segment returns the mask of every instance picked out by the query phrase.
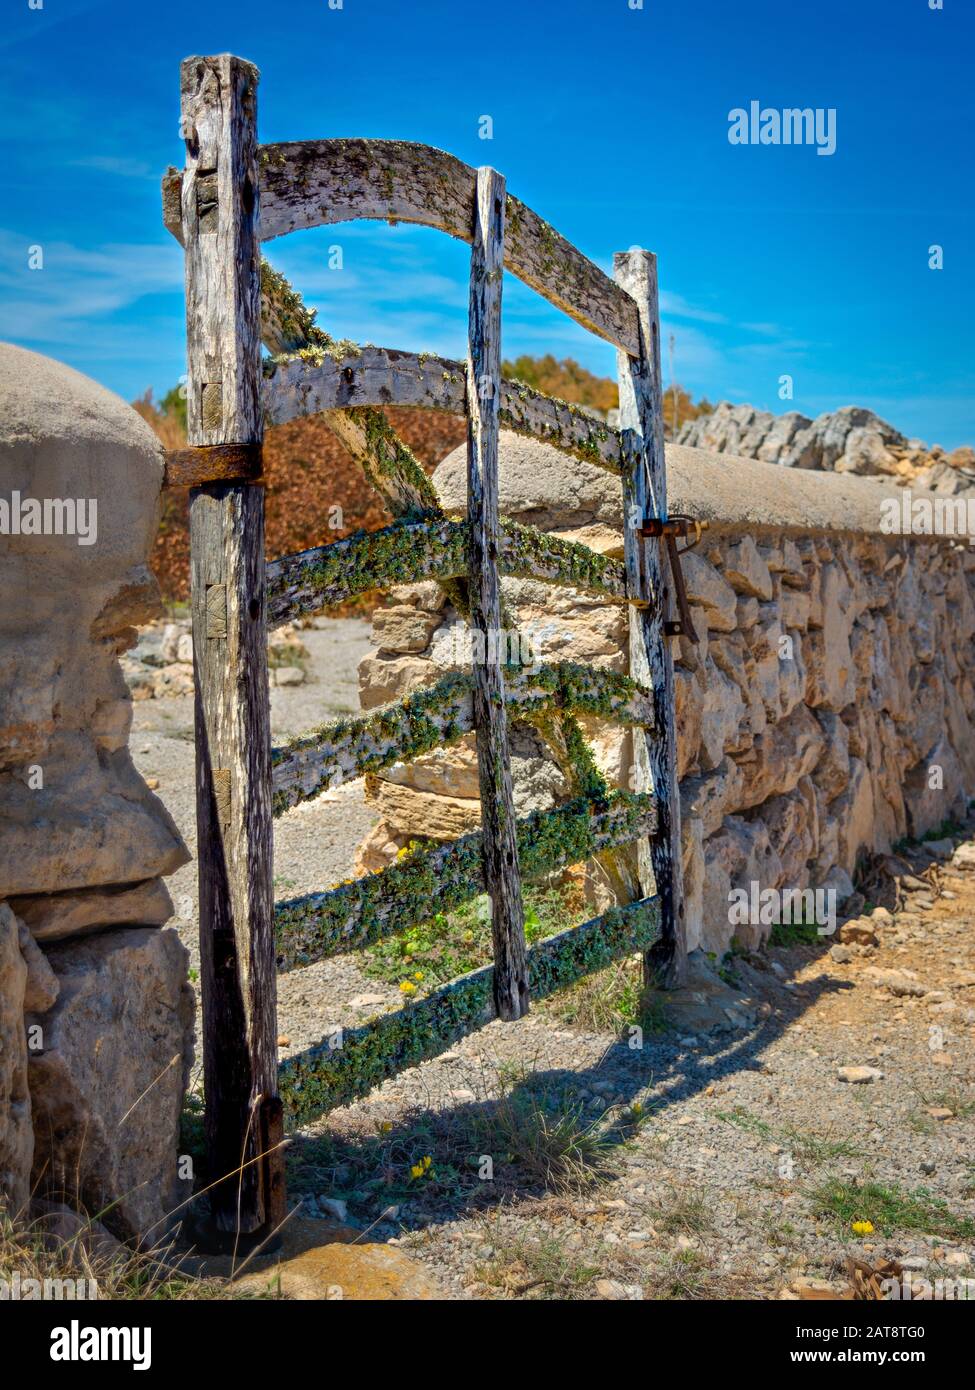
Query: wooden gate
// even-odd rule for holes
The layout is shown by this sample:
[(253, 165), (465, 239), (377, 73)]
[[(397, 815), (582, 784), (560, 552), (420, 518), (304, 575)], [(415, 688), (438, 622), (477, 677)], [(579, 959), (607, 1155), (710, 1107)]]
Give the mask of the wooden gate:
[[(180, 71), (186, 166), (164, 178), (164, 220), (186, 249), (189, 448), (169, 457), (168, 481), (190, 485), (200, 926), (207, 1140), (211, 1176), (227, 1176), (210, 1194), (215, 1227), (234, 1236), (266, 1233), (284, 1216), (283, 1111), (297, 1125), (354, 1098), (496, 1017), (517, 1020), (539, 998), (632, 953), (643, 951), (649, 980), (679, 983), (684, 955), (672, 668), (668, 543), (655, 256), (636, 249), (615, 256), (615, 282), (506, 190), (503, 176), (419, 144), (351, 139), (260, 146), (256, 137), (256, 68), (237, 57), (187, 58)], [(271, 749), (266, 643), (268, 629), (372, 588), (435, 578), (470, 627), (478, 660), (375, 714), (338, 721)], [(468, 361), (333, 342), (284, 279), (262, 262), (261, 244), (290, 231), (358, 217), (436, 226), (471, 245)], [(451, 843), (414, 852), (382, 872), (289, 902), (273, 903), (272, 817), (332, 786), (456, 740), (476, 733), (483, 829)], [(485, 892), (491, 899), (494, 964), (277, 1064), (276, 973), (371, 943)], [(396, 517), (392, 526), (265, 564), (261, 456), (264, 420), (279, 421), (321, 411)], [(498, 433), (501, 426), (539, 438), (621, 477), (626, 563), (498, 517)], [(500, 375), (502, 267), (618, 349), (621, 429)], [(502, 574), (574, 586), (629, 605), (629, 677), (564, 662), (529, 668), (504, 664)], [(615, 857), (626, 898), (609, 912), (525, 949), (521, 882), (596, 855)], [(411, 404), (466, 414), (468, 422), (467, 520), (446, 518), (428, 478), (377, 407)], [(543, 729), (570, 783), (572, 798), (549, 812), (515, 819), (508, 746), (509, 718)], [(633, 726), (634, 790), (612, 792), (597, 769), (576, 716), (591, 715)]]

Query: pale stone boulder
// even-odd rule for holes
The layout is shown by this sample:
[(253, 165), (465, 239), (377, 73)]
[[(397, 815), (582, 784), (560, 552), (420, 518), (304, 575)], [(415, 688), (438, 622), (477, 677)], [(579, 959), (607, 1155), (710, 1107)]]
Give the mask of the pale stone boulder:
[(173, 914), (173, 905), (166, 885), (162, 879), (149, 879), (132, 886), (97, 888), (71, 892), (11, 899), (11, 905), (28, 926), (35, 941), (48, 943), (118, 925), (163, 926)]
[[(6, 502), (16, 493), (43, 501), (71, 502), (75, 509), (74, 533), (5, 536), (0, 554), (0, 589), (6, 596), (0, 626), (0, 897), (62, 891), (140, 881), (173, 871), (189, 858), (172, 820), (135, 771), (126, 748), (129, 697), (116, 657), (135, 640), (134, 626), (159, 612), (158, 588), (145, 566), (155, 529), (163, 466), (162, 450), (149, 427), (120, 399), (68, 367), (17, 347), (0, 344), (0, 476)], [(79, 544), (86, 531), (93, 544)]]
[[(590, 463), (564, 455), (551, 446), (502, 429), (499, 454), (499, 498), (501, 514), (546, 531), (574, 531), (587, 526), (608, 526), (619, 536), (622, 531), (622, 492), (619, 479)], [(466, 511), (466, 445), (450, 453), (434, 470), (433, 481), (445, 511), (458, 516)]]
[(35, 1020), (42, 1029), (43, 1045), (29, 1055), (29, 1080), (35, 1132), (34, 1181), (38, 1190), (67, 1198), (101, 1219), (119, 1238), (152, 1241), (162, 1239), (169, 1216), (187, 1194), (177, 1172), (178, 1121), (192, 1060), (194, 996), (186, 980), (188, 953), (171, 929), (124, 929), (54, 945), (47, 956), (61, 988), (53, 1009)]

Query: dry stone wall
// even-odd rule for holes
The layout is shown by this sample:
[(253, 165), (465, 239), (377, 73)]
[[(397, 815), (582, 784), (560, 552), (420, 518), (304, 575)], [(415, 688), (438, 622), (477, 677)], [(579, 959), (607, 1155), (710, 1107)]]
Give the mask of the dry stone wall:
[[(723, 953), (734, 937), (758, 946), (770, 928), (731, 924), (728, 899), (732, 889), (834, 887), (842, 902), (862, 854), (887, 849), (902, 836), (921, 834), (961, 811), (975, 788), (975, 555), (967, 545), (880, 533), (881, 505), (892, 487), (847, 476), (787, 472), (771, 464), (673, 446), (667, 451), (671, 509), (706, 518), (712, 528), (682, 563), (700, 643), (675, 642), (678, 749), (689, 948)], [(501, 506), (506, 515), (585, 542), (606, 553), (622, 554), (622, 518), (618, 481), (545, 445), (502, 435)], [(477, 779), (471, 746), (461, 745), (391, 769), (369, 783), (382, 818), (359, 852), (362, 869), (380, 867), (415, 836), (446, 838), (478, 825)], [(399, 589), (374, 619), (375, 650), (360, 666), (361, 700), (366, 708), (384, 703), (460, 664), (462, 623), (434, 584)], [(504, 596), (546, 660), (574, 659), (615, 670), (625, 669), (624, 610), (570, 589), (506, 579)], [(518, 813), (554, 804), (564, 793), (561, 776), (536, 734), (516, 730), (513, 751)], [(589, 728), (602, 768), (620, 785), (627, 785), (631, 761), (627, 734), (591, 723)], [(433, 475), (442, 503), (454, 515), (464, 510), (464, 456), (456, 450)]]
[(187, 980), (187, 953), (173, 930), (162, 928), (173, 910), (164, 878), (190, 858), (175, 824), (132, 765), (128, 747), (131, 701), (118, 658), (136, 640), (136, 627), (160, 613), (158, 590), (146, 564), (156, 525), (163, 468), (161, 450), (152, 432), (124, 402), (69, 368), (17, 347), (0, 345), (0, 740), (0, 1192), (14, 1212), (24, 1210), (30, 1193), (68, 1197), (93, 1214), (112, 1204), (104, 1220), (121, 1236), (158, 1238), (181, 1194), (176, 1161), (179, 1114), (192, 1055), (193, 999)]

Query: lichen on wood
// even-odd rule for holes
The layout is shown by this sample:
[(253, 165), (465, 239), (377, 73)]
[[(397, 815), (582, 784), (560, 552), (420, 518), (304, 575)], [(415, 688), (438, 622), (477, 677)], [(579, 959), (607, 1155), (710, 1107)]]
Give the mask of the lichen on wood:
[[(280, 971), (299, 968), (331, 955), (358, 949), (465, 903), (484, 890), (481, 832), (474, 832), (442, 846), (415, 849), (380, 871), (326, 890), (275, 904), (277, 964)], [(589, 799), (579, 798), (549, 811), (538, 811), (517, 822), (517, 843), (523, 878), (537, 879), (653, 830), (656, 819), (654, 798), (617, 791), (603, 806), (595, 807)]]
[[(409, 761), (437, 747), (454, 743), (473, 729), (472, 678), (463, 672), (454, 672), (371, 715), (343, 719), (297, 737), (272, 750), (273, 811), (278, 816), (291, 807), (365, 773), (376, 772), (398, 761)], [(626, 676), (567, 661), (532, 668), (506, 667), (506, 694), (513, 716), (562, 711), (589, 714), (620, 723), (642, 725), (653, 719), (651, 695)]]
[[(283, 143), (260, 147), (261, 234), (265, 241), (293, 230), (361, 218), (434, 226), (470, 244), (472, 237), (475, 170), (455, 157), (432, 147), (412, 142), (353, 138)], [(505, 200), (509, 232), (505, 247), (505, 267), (586, 328), (634, 355), (640, 351), (637, 312), (632, 300), (605, 273), (531, 209), (509, 194)]]
[[(466, 524), (435, 516), (420, 521), (402, 520), (374, 532), (360, 532), (329, 544), (285, 557), (268, 565), (268, 623), (273, 627), (372, 590), (431, 579), (443, 581), (466, 576)], [(509, 521), (503, 521), (500, 539), (500, 565), (502, 574), (561, 584), (619, 599), (625, 598), (626, 576), (621, 562), (599, 554), (585, 546)]]
[[(493, 966), (489, 965), (457, 979), (425, 998), (324, 1041), (284, 1061), (279, 1068), (279, 1088), (291, 1125), (297, 1126), (367, 1093), (386, 1079), (435, 1056), (496, 1017), (493, 1000)], [(659, 936), (659, 905), (654, 898), (612, 909), (601, 916), (535, 944), (527, 953), (531, 998), (541, 999), (620, 959), (648, 949)]]
[[(358, 406), (412, 406), (458, 414), (466, 413), (466, 388), (464, 363), (426, 353), (417, 354), (383, 347), (353, 345), (331, 341), (284, 351), (274, 349), (264, 365), (263, 400), (268, 423), (282, 423), (305, 415)], [(500, 380), (499, 423), (504, 428), (538, 439), (568, 454), (619, 475), (624, 462), (619, 432), (582, 407), (547, 395), (518, 380)], [(271, 333), (266, 331), (265, 342), (271, 345)]]

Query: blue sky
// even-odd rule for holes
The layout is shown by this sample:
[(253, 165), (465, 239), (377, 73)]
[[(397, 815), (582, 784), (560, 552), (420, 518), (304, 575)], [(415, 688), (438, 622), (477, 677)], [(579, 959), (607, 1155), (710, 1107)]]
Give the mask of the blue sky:
[[(160, 225), (159, 178), (167, 164), (184, 161), (178, 133), (178, 64), (189, 53), (235, 51), (260, 67), (259, 131), (265, 141), (348, 135), (418, 139), (506, 173), (509, 188), (607, 270), (615, 250), (643, 244), (659, 254), (664, 336), (675, 336), (675, 375), (694, 394), (813, 414), (854, 402), (872, 407), (905, 433), (948, 446), (975, 442), (972, 59), (975, 30), (971, 0), (947, 0), (938, 12), (925, 0), (643, 0), (525, 0), (345, 0), (337, 11), (324, 0), (192, 0), (42, 0), (5, 0), (0, 62), (3, 192), (0, 204), (0, 336), (64, 360), (131, 399), (151, 386), (160, 394), (184, 371), (181, 251)], [(431, 230), (359, 223), (297, 234), (270, 244), (267, 255), (319, 307), (321, 324), (339, 336), (460, 356), (465, 353), (467, 248)], [(606, 375), (615, 372), (614, 353), (509, 277), (505, 286), (505, 355), (554, 350)], [(836, 108), (837, 149), (827, 158), (810, 146), (730, 145), (728, 114), (754, 100), (766, 107)], [(44, 269), (27, 270), (30, 245), (44, 247)], [(344, 270), (328, 270), (327, 249), (342, 245)], [(931, 244), (944, 246), (944, 270), (927, 267)], [(494, 140), (478, 139), (479, 116), (493, 117)], [(779, 400), (779, 377), (794, 378), (794, 401)]]

